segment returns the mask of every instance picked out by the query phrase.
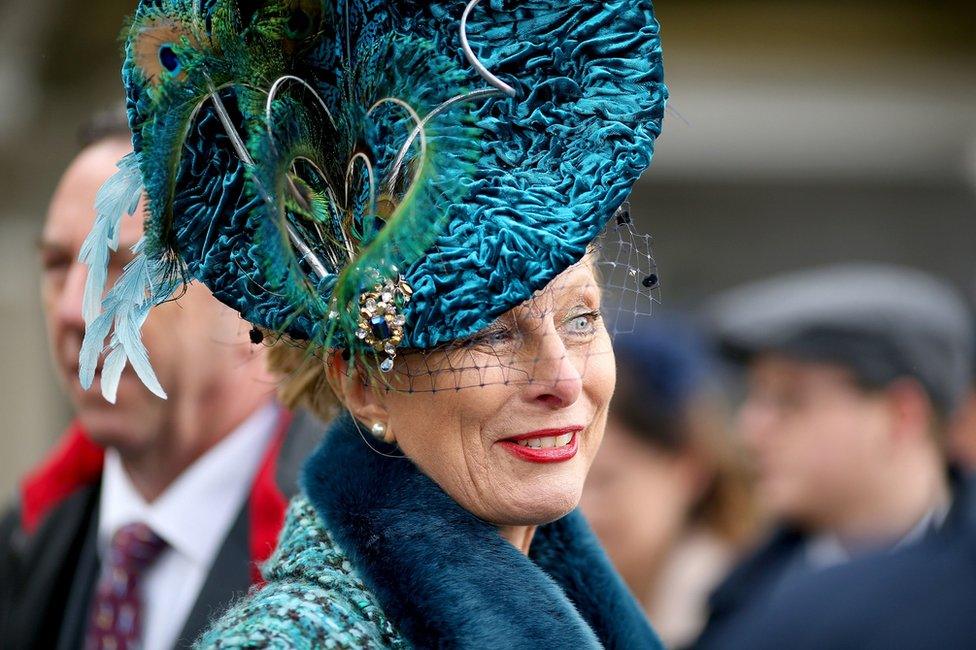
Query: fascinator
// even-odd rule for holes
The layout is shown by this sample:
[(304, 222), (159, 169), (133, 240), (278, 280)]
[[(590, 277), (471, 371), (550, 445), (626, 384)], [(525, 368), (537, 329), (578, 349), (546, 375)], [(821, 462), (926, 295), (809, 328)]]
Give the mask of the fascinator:
[[(568, 3), (561, 0), (271, 0), (140, 0), (127, 32), (123, 78), (134, 148), (98, 196), (96, 221), (80, 255), (90, 268), (84, 306), (87, 328), (81, 356), (81, 384), (89, 386), (103, 351), (102, 391), (111, 400), (126, 361), (154, 393), (164, 396), (140, 339), (139, 328), (152, 307), (177, 296), (185, 282), (198, 280), (260, 331), (296, 341), (311, 350), (343, 349), (388, 373), (399, 350), (427, 350), (472, 336), (578, 261), (609, 225), (632, 232), (624, 206), (632, 187), (650, 163), (666, 103), (658, 25), (649, 0)], [(148, 199), (144, 236), (135, 247), (136, 258), (106, 295), (107, 257), (118, 245), (119, 224), (145, 194)], [(627, 262), (641, 245), (618, 238), (625, 246), (607, 260), (635, 292), (653, 283), (653, 275)]]

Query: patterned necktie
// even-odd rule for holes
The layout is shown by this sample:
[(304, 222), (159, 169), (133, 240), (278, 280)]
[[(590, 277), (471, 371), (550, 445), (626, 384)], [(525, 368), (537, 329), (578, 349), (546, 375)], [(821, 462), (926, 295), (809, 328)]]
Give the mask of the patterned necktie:
[(93, 601), (86, 637), (85, 650), (134, 650), (142, 646), (142, 634), (140, 582), (146, 570), (166, 547), (166, 543), (142, 523), (123, 526), (113, 536), (106, 563), (99, 580)]

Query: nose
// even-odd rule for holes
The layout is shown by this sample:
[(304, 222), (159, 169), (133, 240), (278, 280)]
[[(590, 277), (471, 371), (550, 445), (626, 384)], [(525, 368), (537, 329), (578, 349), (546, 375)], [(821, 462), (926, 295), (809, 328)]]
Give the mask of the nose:
[(58, 320), (63, 327), (83, 330), (85, 326), (82, 307), (87, 271), (87, 266), (75, 261), (71, 266), (66, 277), (55, 307)]
[(573, 404), (579, 399), (582, 392), (582, 374), (576, 364), (580, 362), (569, 354), (561, 338), (553, 328), (543, 336), (530, 369), (530, 379), (525, 388), (525, 399), (552, 409), (564, 408)]

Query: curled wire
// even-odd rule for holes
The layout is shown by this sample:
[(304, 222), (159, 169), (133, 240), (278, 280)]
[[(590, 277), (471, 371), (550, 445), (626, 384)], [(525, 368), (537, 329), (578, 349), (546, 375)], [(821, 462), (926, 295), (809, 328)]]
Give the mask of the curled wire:
[[(422, 173), (424, 161), (426, 160), (427, 145), (426, 138), (423, 128), (423, 122), (415, 109), (406, 102), (398, 98), (392, 97), (385, 97), (374, 103), (367, 112), (367, 116), (371, 115), (374, 110), (386, 103), (392, 103), (402, 108), (408, 113), (415, 124), (415, 131), (419, 131), (420, 156), (421, 164), (417, 166), (414, 176), (413, 183), (418, 182)], [(390, 178), (387, 185), (391, 194), (392, 194), (399, 174), (399, 170), (395, 168), (391, 174)]]
[[(231, 142), (236, 154), (248, 168), (254, 167), (254, 162), (243, 141), (240, 134), (235, 127), (223, 102), (219, 95), (219, 91), (208, 78), (210, 92), (209, 96), (213, 103), (219, 119)], [(292, 226), (286, 222), (285, 226), (290, 241), (295, 246), (320, 280), (330, 275), (324, 264), (318, 258), (312, 249)], [(262, 197), (269, 205), (273, 203), (269, 194), (265, 188), (261, 187)], [(297, 188), (292, 185), (293, 191), (297, 192)], [(303, 200), (302, 196), (298, 196), (298, 200)]]
[(281, 88), (288, 82), (298, 83), (311, 93), (315, 98), (329, 120), (333, 128), (337, 129), (336, 123), (325, 101), (317, 91), (305, 80), (293, 75), (284, 75), (276, 80), (269, 89), (265, 108), (265, 121), (272, 147), (277, 151), (276, 143), (272, 130), (272, 116), (271, 114), (273, 102)]
[(468, 60), (482, 78), (495, 88), (513, 98), (516, 94), (516, 90), (493, 74), (483, 65), (470, 46), (467, 37), (467, 22), (470, 15), (474, 8), (479, 4), (480, 0), (471, 0), (466, 7), (461, 19), (460, 32), (461, 45), (465, 55)]
[(500, 91), (493, 88), (477, 90), (450, 98), (433, 109), (413, 130), (401, 148), (392, 166), (390, 177), (389, 186), (394, 188), (399, 178), (404, 160), (415, 139), (422, 134), (428, 123), (448, 108), (463, 101), (498, 95)]

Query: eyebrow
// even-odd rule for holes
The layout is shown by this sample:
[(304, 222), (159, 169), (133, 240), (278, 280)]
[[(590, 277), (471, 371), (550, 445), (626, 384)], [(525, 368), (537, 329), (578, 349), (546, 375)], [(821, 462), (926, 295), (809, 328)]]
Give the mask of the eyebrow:
[(585, 284), (576, 287), (573, 294), (573, 298), (582, 303), (593, 303), (596, 307), (601, 303), (602, 293), (598, 285), (592, 284)]
[(35, 238), (35, 250), (40, 253), (47, 252), (70, 253), (69, 248), (63, 244), (51, 240), (46, 238), (42, 235), (40, 235)]

